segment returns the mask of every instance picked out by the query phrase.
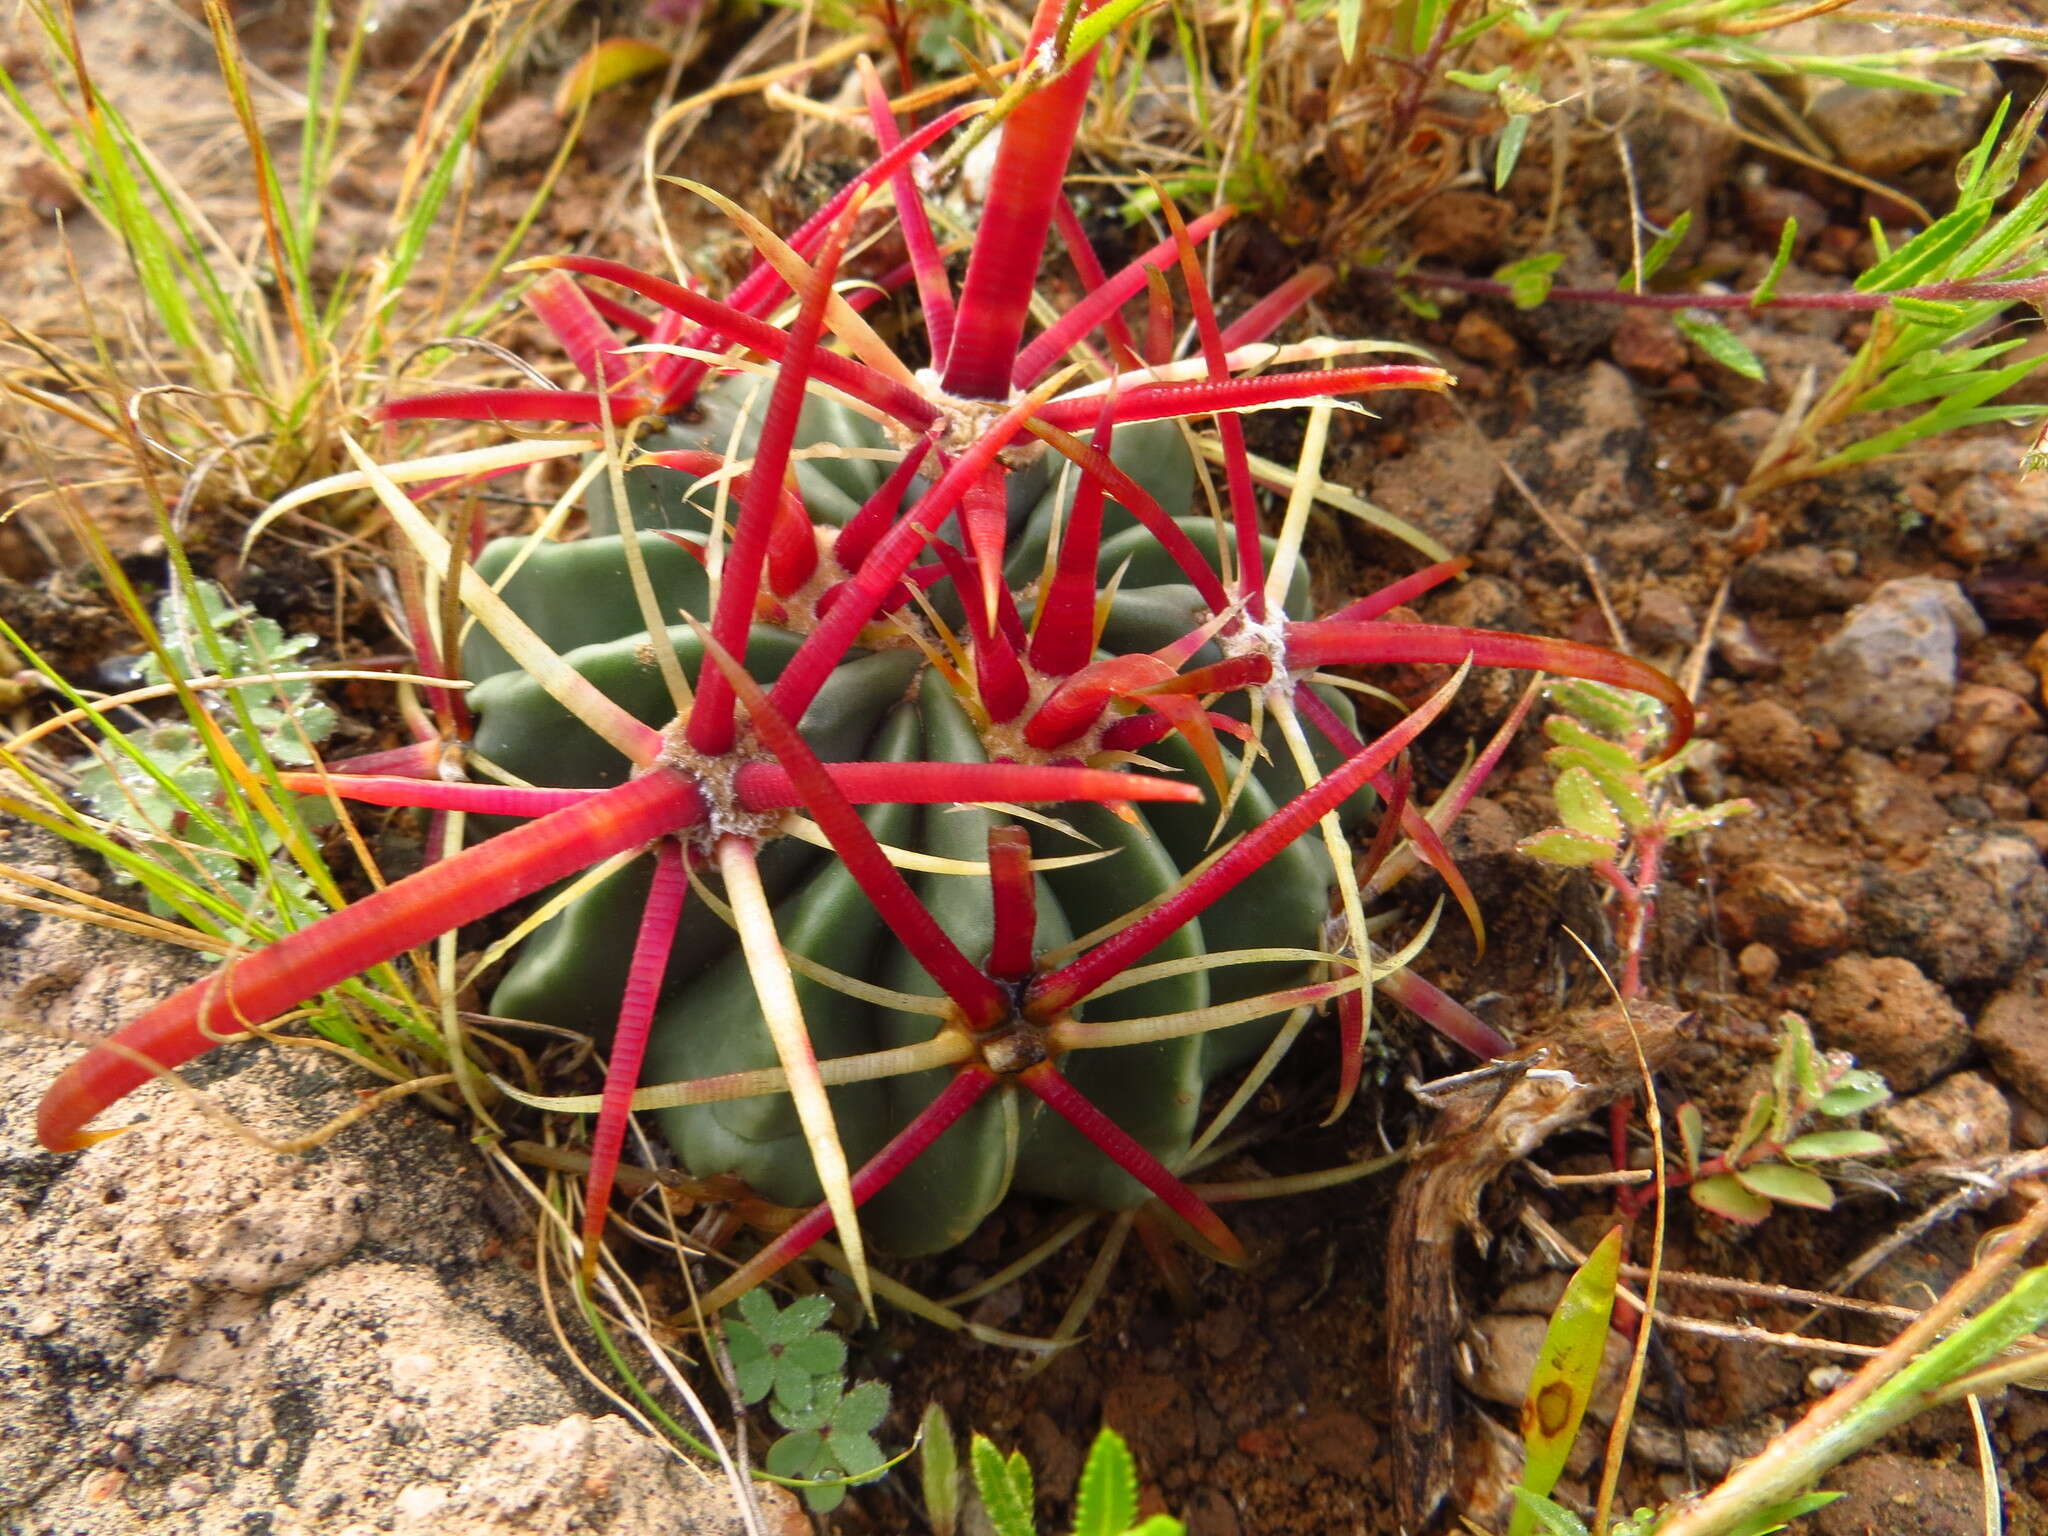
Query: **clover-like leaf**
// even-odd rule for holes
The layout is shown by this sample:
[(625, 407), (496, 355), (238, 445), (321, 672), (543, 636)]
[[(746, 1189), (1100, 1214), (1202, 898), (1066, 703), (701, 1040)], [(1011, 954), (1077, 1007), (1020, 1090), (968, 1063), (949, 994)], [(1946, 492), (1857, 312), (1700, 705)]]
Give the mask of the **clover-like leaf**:
[(1594, 775), (1584, 767), (1572, 765), (1559, 774), (1552, 790), (1563, 825), (1568, 829), (1611, 846), (1617, 844), (1624, 831), (1622, 818)]
[(863, 1381), (844, 1393), (832, 1410), (831, 1423), (836, 1430), (858, 1433), (871, 1432), (880, 1426), (889, 1409), (890, 1393), (885, 1384), (875, 1381)]
[(1808, 1133), (1795, 1139), (1783, 1148), (1787, 1158), (1797, 1162), (1827, 1161), (1884, 1156), (1892, 1150), (1888, 1139), (1874, 1132), (1852, 1129)]
[(1733, 1175), (1748, 1190), (1770, 1201), (1821, 1210), (1831, 1209), (1835, 1201), (1834, 1191), (1825, 1178), (1809, 1169), (1778, 1163), (1763, 1163), (1739, 1170)]
[(826, 1431), (826, 1444), (834, 1459), (850, 1481), (858, 1481), (882, 1468), (888, 1460), (873, 1436), (863, 1431), (845, 1431), (836, 1426)]
[(763, 1336), (771, 1345), (786, 1345), (807, 1335), (813, 1334), (831, 1317), (832, 1299), (822, 1294), (811, 1294), (795, 1299), (763, 1328)]
[(756, 1404), (772, 1390), (776, 1376), (776, 1362), (768, 1347), (753, 1328), (743, 1323), (728, 1322), (726, 1326), (726, 1350), (733, 1370), (734, 1386), (743, 1403)]
[(1618, 854), (1614, 845), (1583, 833), (1560, 827), (1550, 829), (1523, 840), (1517, 845), (1518, 851), (1542, 861), (1566, 867), (1585, 867), (1604, 861), (1612, 861)]
[(843, 1385), (837, 1378), (803, 1378), (808, 1391), (786, 1395), (779, 1389), (769, 1405), (771, 1416), (787, 1430), (823, 1430), (828, 1426), (841, 1398)]
[(784, 1362), (815, 1377), (843, 1374), (848, 1350), (843, 1339), (829, 1332), (817, 1332), (793, 1339), (781, 1350)]
[(1730, 1174), (1718, 1174), (1690, 1185), (1689, 1192), (1694, 1203), (1711, 1213), (1742, 1224), (1755, 1224), (1767, 1218), (1772, 1208), (1770, 1200), (1751, 1191)]

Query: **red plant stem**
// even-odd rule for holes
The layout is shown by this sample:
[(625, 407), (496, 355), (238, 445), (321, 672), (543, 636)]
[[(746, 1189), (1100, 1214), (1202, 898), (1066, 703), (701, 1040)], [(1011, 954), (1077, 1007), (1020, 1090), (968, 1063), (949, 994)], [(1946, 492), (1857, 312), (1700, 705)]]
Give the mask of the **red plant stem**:
[(689, 885), (681, 846), (671, 837), (657, 844), (655, 867), (625, 985), (591, 1148), (582, 1229), (584, 1244), (583, 1268), (587, 1275), (595, 1270), (613, 1185), (657, 1002)]
[[(1424, 388), (1442, 391), (1450, 377), (1437, 368), (1421, 365), (1377, 365), (1324, 371), (1286, 371), (1222, 380), (1203, 380), (1132, 386), (1121, 394), (1114, 418), (1119, 423), (1194, 416), (1327, 395), (1338, 396), (1401, 388)], [(1049, 425), (1072, 431), (1089, 423), (1096, 401), (1082, 397), (1049, 402), (1038, 415)]]
[[(933, 359), (946, 358), (952, 338), (954, 306), (944, 262), (911, 168), (907, 164), (889, 179), (899, 223), (916, 283)], [(879, 77), (864, 56), (859, 62), (871, 123), (884, 153), (898, 146), (900, 134)]]
[(272, 1019), (318, 993), (438, 935), (488, 914), (579, 870), (702, 820), (707, 807), (693, 779), (658, 767), (620, 786), (504, 834), (370, 895), (170, 996), (68, 1067), (44, 1097), (38, 1112), (38, 1137), (50, 1151), (74, 1150), (94, 1139), (81, 1133), (93, 1117), (153, 1077), (152, 1067), (174, 1068), (257, 1023)]
[(623, 426), (645, 412), (649, 403), (639, 396), (619, 394), (606, 399), (594, 391), (529, 388), (476, 388), (439, 391), (387, 401), (372, 409), (371, 420), (383, 423), (423, 420), (478, 421), (506, 425), (543, 421), (582, 425), (599, 425), (609, 421)]
[(1357, 864), (1359, 879), (1366, 879), (1383, 864), (1402, 832), (1411, 808), (1413, 777), (1412, 759), (1404, 755), (1397, 763), (1388, 789), (1382, 793), (1384, 804), (1371, 841)]
[[(1950, 280), (1879, 291), (1780, 292), (1760, 301), (1756, 291), (1727, 294), (1638, 293), (1620, 289), (1553, 286), (1547, 290), (1546, 300), (1603, 304), (1660, 310), (1698, 309), (1723, 311), (1816, 310), (1871, 312), (1892, 307), (1899, 299), (1945, 302), (2039, 303), (2048, 299), (2048, 274), (2009, 280)], [(1423, 287), (1440, 287), (1459, 292), (1492, 297), (1512, 297), (1510, 284), (1429, 269), (1398, 272), (1391, 268), (1367, 268), (1362, 275)]]
[[(1128, 716), (1110, 723), (1101, 736), (1101, 747), (1107, 751), (1137, 751), (1162, 739), (1176, 729), (1176, 721), (1166, 716), (1151, 713)], [(1216, 711), (1208, 711), (1205, 718), (1212, 729), (1226, 732), (1249, 744), (1254, 738), (1248, 725)]]
[(1027, 991), (1027, 1006), (1033, 1017), (1044, 1018), (1067, 1012), (1121, 971), (1138, 962), (1169, 934), (1207, 908), (1347, 798), (1405, 749), (1449, 703), (1450, 693), (1442, 689), (1391, 730), (1279, 809), (1273, 816), (1244, 835), (1201, 874), (1140, 919), (1060, 969), (1039, 977)]
[[(1196, 545), (1158, 502), (1101, 449), (1062, 430), (1042, 430), (1036, 422), (1033, 430), (1088, 476), (1101, 480), (1110, 495), (1152, 533), (1214, 613), (1230, 606), (1225, 588)], [(1115, 418), (1117, 408), (1112, 404), (1105, 413)], [(1101, 425), (1114, 426), (1112, 420)]]
[[(1170, 237), (1147, 250), (1081, 299), (1063, 316), (1022, 349), (1011, 372), (1012, 383), (1019, 388), (1029, 387), (1043, 377), (1070, 347), (1120, 311), (1123, 305), (1147, 287), (1147, 272), (1156, 274), (1172, 264), (1176, 250), (1176, 241)], [(1199, 242), (1230, 219), (1237, 210), (1226, 203), (1194, 220), (1188, 227), (1189, 237)]]
[[(1083, 474), (1065, 525), (1053, 575), (1043, 599), (1031, 641), (1030, 660), (1041, 673), (1062, 677), (1087, 665), (1094, 649), (1099, 556), (1106, 483), (1099, 475)], [(1110, 415), (1115, 396), (1114, 391), (1106, 395), (1092, 446), (1107, 458), (1112, 454), (1113, 424)]]
[(913, 445), (880, 486), (855, 515), (845, 523), (834, 542), (833, 554), (842, 569), (856, 572), (895, 520), (905, 495), (933, 446), (928, 439), (921, 439)]
[(346, 800), (375, 805), (436, 810), (457, 810), (476, 814), (530, 818), (543, 816), (585, 802), (603, 791), (590, 789), (527, 788), (420, 778), (344, 773), (332, 770), (328, 772), (282, 771), (277, 776), (284, 789), (304, 795), (333, 795)]
[[(890, 180), (941, 137), (982, 109), (977, 102), (953, 108), (912, 132), (838, 190), (786, 243), (806, 260), (856, 193)], [(729, 295), (729, 307), (748, 316), (759, 316), (774, 306), (787, 287), (778, 271), (761, 259)], [(697, 359), (674, 359), (679, 365), (668, 376), (662, 406), (671, 410), (692, 396), (711, 366)], [(699, 319), (700, 329), (684, 343), (700, 350), (712, 350), (724, 334), (716, 324)]]
[(328, 761), (326, 771), (333, 776), (378, 775), (413, 779), (432, 778), (439, 774), (450, 745), (435, 734), (393, 749)]
[(1471, 556), (1460, 556), (1433, 565), (1399, 580), (1325, 616), (1328, 622), (1366, 622), (1374, 620), (1460, 574), (1471, 565)]
[[(1007, 399), (1034, 286), (1077, 129), (1093, 79), (1098, 47), (1023, 98), (1004, 122), (956, 318), (953, 344), (944, 362), (942, 389), (957, 398), (997, 400)], [(1040, 0), (1024, 56), (1034, 63), (1042, 48), (1049, 53), (1065, 6), (1061, 0)], [(1081, 0), (1079, 16), (1093, 11), (1101, 0)]]
[[(792, 349), (790, 333), (678, 284), (607, 259), (574, 255), (558, 255), (520, 264), (522, 270), (566, 270), (610, 281), (701, 324), (731, 344), (747, 348), (774, 362), (786, 362)], [(912, 389), (860, 363), (827, 350), (814, 349), (808, 363), (812, 376), (872, 405), (920, 432), (936, 420), (936, 410)]]
[(1410, 971), (1401, 968), (1375, 982), (1378, 993), (1402, 1005), (1442, 1035), (1484, 1060), (1498, 1059), (1513, 1050), (1511, 1042), (1446, 993)]
[(916, 896), (802, 736), (725, 648), (707, 635), (706, 653), (731, 683), (764, 746), (786, 772), (803, 803), (869, 901), (907, 951), (960, 1010), (970, 1027), (987, 1027), (1009, 1012), (1007, 997), (965, 955)]
[(1218, 693), (1262, 685), (1271, 679), (1273, 667), (1269, 658), (1259, 654), (1244, 654), (1222, 660), (1138, 689), (1135, 696), (1146, 699), (1166, 694), (1195, 694)]
[[(1069, 199), (1063, 196), (1053, 204), (1053, 218), (1079, 277), (1082, 294), (1093, 297), (1109, 286), (1110, 281)], [(1135, 342), (1119, 307), (1112, 307), (1103, 315), (1103, 329), (1112, 344), (1112, 349), (1136, 357)], [(1013, 372), (1012, 386), (1020, 386), (1029, 381), (1019, 380)]]
[[(1263, 620), (1265, 613), (1265, 576), (1256, 501), (1241, 421), (1234, 414), (1218, 413), (1216, 422), (1225, 464), (1226, 480), (1239, 560), (1239, 592), (1251, 621)], [(1178, 255), (1210, 380), (1228, 381), (1229, 369), (1220, 328), (1197, 251), (1173, 198), (1161, 194), (1161, 206), (1177, 243)]]
[(1638, 834), (1635, 844), (1635, 874), (1629, 875), (1611, 861), (1601, 860), (1590, 866), (1616, 893), (1623, 916), (1620, 944), (1624, 967), (1619, 989), (1624, 999), (1635, 1000), (1644, 996), (1641, 971), (1643, 954), (1654, 919), (1655, 900), (1660, 877), (1663, 834), (1652, 827)]
[(1147, 297), (1144, 360), (1149, 367), (1162, 367), (1172, 359), (1174, 347), (1174, 308), (1170, 291), (1164, 278), (1159, 272), (1148, 270), (1146, 274)]
[(1378, 622), (1366, 624), (1312, 621), (1287, 624), (1286, 655), (1292, 669), (1327, 665), (1458, 664), (1469, 658), (1479, 665), (1556, 673), (1610, 684), (1654, 697), (1673, 714), (1673, 732), (1657, 761), (1668, 759), (1692, 736), (1695, 710), (1683, 689), (1665, 673), (1645, 663), (1606, 648), (1555, 639), (1458, 627)]
[(618, 390), (632, 382), (646, 359), (625, 353), (587, 292), (568, 273), (547, 273), (524, 294), (525, 302), (555, 337), (578, 370), (595, 391)]
[[(850, 804), (950, 804), (958, 802), (1007, 801), (1023, 803), (1068, 800), (1198, 803), (1202, 794), (1193, 784), (1125, 772), (1079, 767), (1010, 763), (860, 762), (823, 764), (823, 772)], [(743, 810), (758, 812), (801, 807), (805, 802), (793, 774), (779, 764), (756, 761), (742, 765), (735, 774), (735, 794)]]
[(605, 295), (586, 292), (585, 297), (600, 316), (610, 325), (622, 329), (643, 340), (656, 341), (660, 327), (657, 321), (622, 303)]
[(1055, 1064), (1046, 1060), (1017, 1074), (1017, 1082), (1055, 1111), (1129, 1175), (1143, 1185), (1215, 1247), (1226, 1262), (1238, 1265), (1248, 1261), (1241, 1243), (1216, 1213), (1057, 1071)]
[[(826, 311), (851, 221), (843, 216), (832, 229), (807, 283), (798, 314), (789, 333), (789, 348), (774, 383), (730, 543), (719, 571), (710, 638), (732, 655), (743, 654), (755, 613), (770, 544), (780, 512), (785, 478), (814, 357), (818, 356)], [(736, 739), (735, 695), (722, 668), (703, 671), (685, 729), (691, 746), (709, 758), (730, 752)]]
[(993, 914), (993, 935), (988, 968), (993, 977), (1006, 981), (1017, 981), (1030, 973), (1034, 958), (1036, 883), (1030, 867), (1031, 849), (1027, 830), (1014, 824), (989, 829), (988, 848)]
[[(850, 1186), (857, 1207), (891, 1182), (996, 1085), (996, 1077), (977, 1062), (961, 1066), (950, 1083), (915, 1118), (853, 1175)], [(767, 1279), (832, 1231), (836, 1223), (829, 1206), (821, 1203), (760, 1251), (704, 1299), (706, 1311), (715, 1311)]]
[(1365, 996), (1363, 988), (1342, 994), (1336, 1001), (1339, 1028), (1340, 1062), (1339, 1080), (1330, 1118), (1332, 1122), (1347, 1109), (1355, 1096), (1362, 1074), (1363, 1052), (1366, 1035), (1365, 1024)]
[[(1262, 341), (1334, 280), (1335, 274), (1327, 265), (1315, 264), (1301, 270), (1255, 304), (1223, 329), (1221, 337), (1225, 351)], [(1192, 237), (1195, 226), (1189, 226)]]

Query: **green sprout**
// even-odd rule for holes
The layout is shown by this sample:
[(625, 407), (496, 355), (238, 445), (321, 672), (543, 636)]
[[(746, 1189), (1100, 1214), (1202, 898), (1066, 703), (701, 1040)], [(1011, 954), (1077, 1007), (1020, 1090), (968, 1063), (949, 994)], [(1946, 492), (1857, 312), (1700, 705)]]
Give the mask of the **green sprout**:
[(816, 1294), (800, 1297), (780, 1310), (764, 1290), (746, 1292), (736, 1305), (742, 1319), (725, 1322), (726, 1345), (737, 1396), (749, 1405), (767, 1400), (770, 1414), (786, 1432), (768, 1449), (764, 1468), (778, 1477), (801, 1481), (806, 1504), (817, 1513), (829, 1512), (843, 1501), (847, 1487), (873, 1478), (886, 1468), (887, 1459), (873, 1436), (889, 1410), (890, 1392), (881, 1382), (862, 1381), (849, 1389), (844, 1378), (847, 1353), (843, 1340), (825, 1329), (833, 1307), (829, 1298)]
[[(1186, 1536), (1183, 1522), (1162, 1513), (1139, 1519), (1137, 1467), (1124, 1439), (1105, 1424), (1093, 1442), (1075, 1489), (1073, 1536)], [(1005, 1457), (988, 1438), (976, 1433), (972, 1440), (971, 1459), (976, 1486), (996, 1536), (1034, 1536), (1038, 1529), (1034, 1516), (1035, 1485), (1032, 1470), (1022, 1451)]]

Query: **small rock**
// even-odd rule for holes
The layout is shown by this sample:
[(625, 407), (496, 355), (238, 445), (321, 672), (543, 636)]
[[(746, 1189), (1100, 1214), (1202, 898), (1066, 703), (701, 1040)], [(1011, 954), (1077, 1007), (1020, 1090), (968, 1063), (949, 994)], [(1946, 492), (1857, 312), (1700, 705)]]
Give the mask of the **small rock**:
[(1372, 1426), (1356, 1414), (1339, 1410), (1313, 1414), (1295, 1425), (1292, 1438), (1305, 1457), (1327, 1472), (1360, 1483), (1371, 1482), (1374, 1459), (1378, 1452), (1378, 1435)]
[(1973, 1473), (1949, 1461), (1933, 1462), (1900, 1454), (1882, 1453), (1857, 1457), (1830, 1474), (1825, 1485), (1845, 1495), (1811, 1516), (1815, 1536), (1980, 1536), (1984, 1530), (1982, 1483)]
[(1892, 1138), (1897, 1154), (1905, 1158), (1954, 1161), (2004, 1154), (2011, 1149), (2011, 1111), (2004, 1096), (1987, 1076), (1976, 1072), (1957, 1072), (1923, 1093), (1879, 1107), (1874, 1116), (1878, 1130)]
[(1662, 382), (1686, 366), (1689, 355), (1684, 339), (1669, 317), (1655, 310), (1629, 309), (1623, 315), (1609, 343), (1609, 354), (1615, 363), (1637, 376), (1653, 382)]
[(1742, 865), (1721, 890), (1718, 906), (1719, 918), (1732, 939), (1769, 946), (1780, 954), (1813, 959), (1841, 952), (1849, 943), (1853, 926), (1842, 902), (1830, 893), (1813, 888), (1810, 877), (1794, 867), (1765, 860)]
[(2027, 837), (2010, 832), (1977, 832), (1945, 837), (1917, 867), (1906, 871), (1880, 870), (1865, 880), (1861, 910), (1868, 945), (1875, 953), (1905, 956), (1944, 985), (1999, 983), (2010, 977), (2042, 936), (2048, 920), (2048, 869), (2043, 868), (2041, 853)]
[(2028, 785), (2048, 771), (2048, 733), (2030, 733), (2019, 738), (2005, 754), (2003, 762), (2003, 773), (2015, 784)]
[(519, 97), (492, 115), (481, 127), (482, 146), (495, 167), (502, 170), (520, 170), (547, 162), (558, 150), (564, 129), (547, 100), (536, 93)]
[(1498, 261), (1504, 250), (1504, 238), (1515, 217), (1514, 205), (1503, 198), (1475, 190), (1454, 189), (1431, 196), (1416, 209), (1408, 228), (1408, 250), (1416, 260), (1461, 266)]
[[(1575, 366), (1587, 363), (1608, 344), (1621, 320), (1621, 313), (1602, 304), (1547, 303), (1528, 310), (1514, 310), (1509, 321), (1519, 336), (1553, 366)], [(1614, 288), (1620, 275), (1568, 207), (1558, 225), (1550, 249), (1565, 257), (1555, 276), (1559, 285), (1602, 288)]]
[(1983, 1009), (1973, 1035), (2002, 1081), (2041, 1112), (2048, 1113), (2048, 1000), (2035, 990), (2017, 988), (1997, 994)]
[(1861, 1065), (1880, 1071), (1895, 1091), (1912, 1093), (1960, 1063), (1970, 1046), (1968, 1025), (1940, 988), (1910, 961), (1895, 957), (1875, 958), (1854, 952), (1832, 960), (1813, 980), (1806, 1011), (1823, 1045), (1851, 1052)]
[(1647, 586), (1639, 593), (1631, 624), (1634, 634), (1644, 643), (1657, 649), (1679, 649), (1690, 646), (1698, 637), (1698, 622), (1689, 605), (1675, 592), (1662, 586)]
[[(1844, 165), (1864, 175), (1883, 179), (1928, 162), (1950, 163), (1973, 143), (1981, 129), (1983, 111), (1998, 91), (1998, 76), (1981, 60), (1938, 63), (1925, 72), (1954, 89), (1945, 93), (1874, 87), (1864, 83), (1832, 82), (1819, 89), (1806, 103), (1806, 116), (1831, 144)], [(1887, 34), (1865, 33), (1886, 38), (1881, 47), (1898, 47), (1897, 39)]]
[(1968, 773), (1988, 774), (1998, 767), (2019, 737), (2038, 728), (2042, 719), (2025, 698), (2005, 688), (1971, 682), (1956, 689), (1950, 717), (1941, 730), (1941, 742), (1949, 750), (1956, 766)]
[(1775, 950), (1764, 944), (1752, 942), (1744, 946), (1736, 958), (1737, 969), (1752, 991), (1758, 991), (1768, 987), (1777, 976), (1780, 966), (1780, 958)]
[(1734, 578), (1732, 594), (1744, 607), (1796, 617), (1805, 617), (1848, 608), (1866, 595), (1867, 585), (1843, 574), (1829, 552), (1815, 545), (1803, 545), (1765, 552), (1745, 562)]
[(1513, 335), (1496, 320), (1482, 310), (1467, 310), (1454, 329), (1450, 344), (1460, 355), (1497, 368), (1507, 368), (1519, 360), (1520, 348)]
[(1719, 724), (1716, 737), (1738, 768), (1776, 782), (1791, 782), (1811, 769), (1816, 757), (1812, 732), (1792, 711), (1772, 698), (1739, 705), (1728, 711)]
[(1956, 583), (1917, 577), (1887, 582), (1849, 614), (1842, 628), (1816, 652), (1805, 690), (1809, 706), (1840, 729), (1846, 739), (1880, 750), (1911, 745), (1948, 717), (1956, 681), (1956, 658), (1960, 632), (1955, 610), (1969, 608)]
[(1853, 747), (1839, 758), (1844, 781), (1844, 794), (1855, 829), (1877, 845), (1900, 848), (1929, 844), (1951, 830), (1952, 817), (1924, 780), (1906, 772), (1885, 757)]
[(1757, 679), (1776, 676), (1782, 668), (1778, 658), (1740, 615), (1724, 611), (1715, 629), (1715, 654), (1728, 672), (1739, 678)]
[[(1521, 1407), (1541, 1354), (1549, 1319), (1535, 1313), (1493, 1314), (1477, 1320), (1473, 1328), (1478, 1337), (1477, 1364), (1466, 1384), (1476, 1395), (1487, 1401), (1516, 1410)], [(1627, 1343), (1615, 1332), (1605, 1334), (1603, 1359), (1588, 1409), (1589, 1416), (1604, 1422), (1610, 1417), (1631, 1356)]]
[(81, 206), (80, 196), (73, 183), (40, 155), (33, 155), (17, 163), (14, 174), (15, 188), (35, 216), (46, 221), (52, 221), (75, 214)]
[(1479, 541), (1492, 517), (1503, 477), (1497, 459), (1475, 427), (1458, 420), (1438, 431), (1418, 437), (1406, 455), (1377, 465), (1371, 477), (1368, 495), (1380, 506), (1431, 534), (1455, 554), (1468, 553)]
[(2048, 538), (2048, 477), (2020, 475), (2016, 447), (2010, 472), (1972, 475), (1941, 499), (1935, 512), (1936, 540), (1943, 554), (1970, 565), (2017, 558)]

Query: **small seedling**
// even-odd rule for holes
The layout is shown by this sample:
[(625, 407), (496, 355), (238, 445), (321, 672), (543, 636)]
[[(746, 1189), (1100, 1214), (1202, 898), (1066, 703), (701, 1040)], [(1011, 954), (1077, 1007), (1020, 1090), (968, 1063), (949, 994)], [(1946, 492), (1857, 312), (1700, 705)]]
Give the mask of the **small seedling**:
[(1588, 868), (1611, 888), (1621, 909), (1622, 997), (1642, 997), (1641, 960), (1654, 919), (1654, 907), (1665, 851), (1672, 840), (1715, 827), (1753, 808), (1747, 800), (1730, 800), (1706, 807), (1691, 806), (1665, 792), (1674, 775), (1695, 760), (1699, 747), (1692, 743), (1659, 760), (1664, 731), (1654, 711), (1644, 711), (1627, 694), (1597, 683), (1575, 682), (1552, 686), (1548, 697), (1564, 712), (1545, 720), (1546, 733), (1555, 744), (1545, 756), (1557, 774), (1553, 792), (1561, 823), (1520, 842), (1520, 851), (1558, 866)]
[(1569, 1280), (1552, 1315), (1521, 1409), (1520, 1422), (1524, 1452), (1524, 1470), (1507, 1536), (1529, 1536), (1545, 1527), (1545, 1505), (1551, 1505), (1548, 1496), (1564, 1469), (1600, 1373), (1618, 1281), (1622, 1249), (1622, 1228), (1611, 1230)]
[[(1075, 1489), (1073, 1536), (1186, 1536), (1184, 1523), (1160, 1513), (1138, 1519), (1138, 1481), (1134, 1460), (1124, 1439), (1105, 1424), (1092, 1445)], [(1034, 1516), (1035, 1486), (1032, 1469), (1022, 1452), (1013, 1452), (1006, 1458), (988, 1438), (976, 1433), (972, 1440), (971, 1459), (977, 1490), (997, 1536), (1034, 1536), (1038, 1529)]]
[(843, 1502), (846, 1488), (877, 1476), (888, 1463), (873, 1434), (888, 1412), (889, 1391), (882, 1383), (867, 1380), (848, 1387), (845, 1379), (846, 1345), (825, 1327), (833, 1306), (825, 1295), (803, 1295), (781, 1310), (763, 1289), (746, 1292), (736, 1305), (741, 1318), (724, 1324), (736, 1395), (749, 1406), (767, 1400), (770, 1414), (786, 1432), (768, 1450), (764, 1468), (776, 1476), (805, 1482), (804, 1497), (812, 1511), (826, 1513)]
[[(1818, 1051), (1804, 1018), (1789, 1012), (1780, 1019), (1780, 1042), (1769, 1087), (1756, 1091), (1734, 1140), (1720, 1154), (1704, 1155), (1704, 1120), (1696, 1105), (1686, 1102), (1675, 1112), (1684, 1166), (1669, 1182), (1687, 1187), (1694, 1203), (1712, 1213), (1747, 1225), (1762, 1221), (1779, 1203), (1821, 1210), (1832, 1208), (1835, 1193), (1825, 1171), (1829, 1165), (1887, 1155), (1891, 1144), (1878, 1133), (1843, 1125), (1807, 1130), (1813, 1119), (1844, 1120), (1882, 1103), (1890, 1093), (1879, 1073), (1855, 1067), (1846, 1055)], [(1623, 1203), (1647, 1199), (1644, 1191), (1634, 1190)]]

